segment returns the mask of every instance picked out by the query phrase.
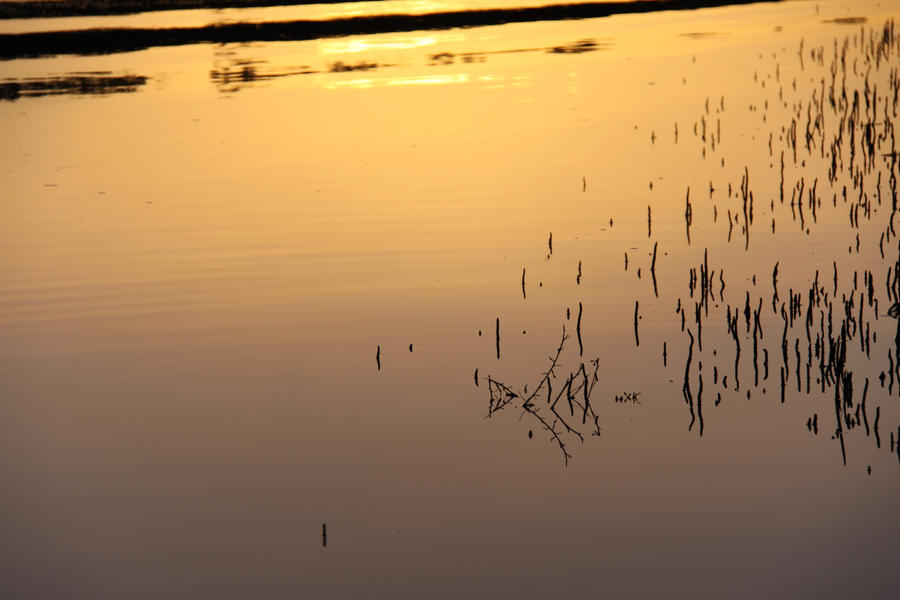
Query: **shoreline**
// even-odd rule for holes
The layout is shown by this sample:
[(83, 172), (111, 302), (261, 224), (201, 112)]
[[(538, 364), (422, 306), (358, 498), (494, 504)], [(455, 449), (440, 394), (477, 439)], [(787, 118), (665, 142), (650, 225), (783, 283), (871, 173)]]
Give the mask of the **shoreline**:
[[(283, 6), (296, 6), (316, 4), (336, 4), (345, 0), (157, 0), (122, 0), (114, 2), (110, 0), (0, 0), (0, 19), (21, 19), (124, 15), (141, 13), (180, 10), (255, 8)], [(361, 2), (374, 2), (379, 0), (353, 0)]]
[(688, 10), (733, 5), (780, 2), (782, 0), (639, 0), (635, 2), (596, 2), (507, 9), (488, 9), (433, 13), (421, 15), (395, 14), (341, 18), (328, 20), (302, 20), (282, 22), (240, 23), (184, 28), (121, 28), (56, 31), (16, 34), (0, 34), (0, 60), (46, 57), (62, 54), (89, 55), (136, 51), (153, 47), (211, 43), (225, 43), (295, 41), (344, 36), (475, 27), (539, 21), (571, 20), (670, 10)]

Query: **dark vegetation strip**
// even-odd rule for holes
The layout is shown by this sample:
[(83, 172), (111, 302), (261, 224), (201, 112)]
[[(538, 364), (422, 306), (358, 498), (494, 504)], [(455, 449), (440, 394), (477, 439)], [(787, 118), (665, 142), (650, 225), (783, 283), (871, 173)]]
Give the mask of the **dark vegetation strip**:
[(70, 94), (77, 95), (99, 95), (126, 92), (133, 92), (145, 84), (148, 78), (144, 76), (134, 75), (120, 75), (73, 74), (68, 76), (8, 81), (0, 81), (0, 100), (13, 101), (23, 97), (35, 97)]
[[(283, 6), (338, 3), (346, 0), (24, 0), (0, 1), (0, 19), (41, 18), (55, 18), (62, 17), (118, 15), (167, 10), (217, 9)], [(357, 1), (376, 1), (374, 0), (353, 0)]]
[[(507, 23), (591, 18), (628, 13), (641, 13), (664, 10), (684, 10), (735, 4), (749, 4), (753, 0), (640, 0), (628, 3), (597, 2), (508, 9), (493, 9), (434, 13), (423, 15), (377, 15), (325, 20), (302, 20), (279, 22), (223, 24), (192, 28), (129, 28), (42, 32), (0, 35), (0, 58), (7, 59), (72, 54), (88, 55), (135, 51), (158, 46), (172, 46), (202, 43), (237, 43), (259, 41), (295, 41), (342, 36), (497, 25)], [(781, 0), (763, 0), (771, 3)]]

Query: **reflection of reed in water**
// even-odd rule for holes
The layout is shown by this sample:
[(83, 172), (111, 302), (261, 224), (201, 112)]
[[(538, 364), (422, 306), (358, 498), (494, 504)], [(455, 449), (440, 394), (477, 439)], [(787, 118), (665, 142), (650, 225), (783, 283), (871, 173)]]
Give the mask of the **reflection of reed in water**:
[[(900, 317), (900, 237), (896, 232), (899, 166), (895, 125), (900, 107), (900, 39), (891, 20), (880, 29), (862, 29), (835, 42), (831, 50), (799, 46), (799, 67), (813, 88), (804, 90), (795, 78), (789, 89), (781, 80), (781, 64), (775, 64), (773, 76), (753, 78), (768, 94), (778, 93), (774, 107), (789, 107), (784, 126), (769, 124), (769, 98), (749, 109), (775, 130), (767, 138), (776, 188), (753, 192), (765, 178), (751, 178), (748, 165), (741, 169), (740, 182), (708, 182), (713, 225), (718, 223), (718, 203), (728, 202), (727, 244), (732, 244), (732, 233), (739, 230), (741, 250), (749, 255), (746, 263), (753, 266), (751, 242), (768, 233), (769, 222), (751, 237), (755, 213), (767, 210), (753, 199), (770, 196), (771, 235), (776, 236), (775, 214), (785, 214), (803, 236), (812, 236), (826, 209), (847, 215), (849, 228), (847, 256), (859, 255), (865, 243), (871, 253), (877, 245), (882, 265), (868, 264), (861, 269), (843, 266), (842, 249), (832, 228), (827, 233), (833, 258), (824, 277), (814, 259), (797, 253), (789, 257), (792, 270), (780, 270), (781, 260), (771, 266), (771, 298), (757, 289), (757, 273), (746, 273), (748, 285), (725, 296), (725, 276), (707, 247), (700, 265), (687, 270), (687, 295), (676, 293), (678, 317), (686, 356), (681, 391), (689, 416), (688, 431), (697, 423), (699, 435), (703, 435), (704, 362), (711, 366), (716, 407), (730, 395), (766, 395), (770, 382), (770, 348), (781, 363), (777, 372), (781, 404), (804, 395), (821, 404), (803, 417), (810, 434), (819, 435), (819, 412), (835, 414), (831, 436), (840, 448), (842, 464), (847, 465), (849, 436), (871, 438), (876, 449), (881, 449), (881, 408), (878, 396), (900, 395), (900, 319), (878, 351), (878, 317)], [(568, 423), (555, 412), (539, 411), (534, 395), (554, 378), (562, 345), (533, 394), (523, 395), (491, 378), (489, 415), (515, 401), (544, 427), (569, 459), (562, 435), (571, 433)], [(694, 126), (695, 139), (703, 146), (702, 160), (723, 152), (721, 118), (726, 108), (724, 95), (715, 107), (707, 100)], [(694, 206), (689, 187), (684, 202), (685, 245), (689, 250), (697, 220), (705, 213)], [(650, 267), (654, 294), (648, 303), (651, 311), (660, 294), (656, 274), (657, 241), (653, 241)], [(634, 349), (639, 349), (640, 301), (634, 299)], [(900, 429), (895, 440), (891, 429), (888, 450), (900, 459)], [(733, 372), (719, 378), (719, 363), (733, 359)], [(564, 394), (580, 379), (578, 370), (565, 378)], [(651, 206), (647, 207), (647, 233), (652, 241)], [(667, 342), (663, 342), (662, 369), (668, 368)], [(733, 353), (716, 345), (731, 338)], [(891, 244), (897, 244), (897, 260), (889, 260)], [(714, 198), (716, 189), (727, 189), (727, 198)], [(879, 310), (879, 295), (889, 308), (885, 314)], [(714, 338), (704, 340), (703, 332), (711, 326)], [(874, 396), (875, 372), (882, 392)], [(774, 147), (776, 139), (785, 145), (780, 151)]]
[(113, 75), (109, 72), (91, 72), (89, 73), (73, 73), (60, 77), (52, 77), (17, 79), (7, 79), (0, 82), (0, 100), (14, 101), (21, 98), (49, 96), (54, 95), (99, 95), (134, 92), (148, 81), (148, 77), (136, 75)]
[[(611, 42), (599, 42), (594, 39), (584, 39), (564, 44), (547, 47), (515, 48), (487, 51), (480, 51), (453, 53), (445, 51), (434, 53), (429, 56), (429, 65), (436, 66), (454, 65), (456, 58), (460, 58), (464, 63), (485, 62), (489, 55), (499, 55), (544, 52), (552, 54), (577, 54), (612, 48)], [(586, 191), (586, 178), (582, 179), (582, 192)]]
[[(895, 236), (893, 223), (897, 208), (896, 159), (884, 147), (895, 148), (894, 119), (897, 115), (900, 80), (892, 65), (900, 54), (900, 45), (891, 20), (880, 30), (862, 30), (858, 37), (835, 40), (832, 62), (827, 66), (823, 47), (808, 51), (815, 65), (827, 70), (814, 93), (797, 101), (781, 136), (799, 174), (810, 170), (816, 158), (828, 160), (828, 182), (832, 187), (832, 207), (838, 208), (838, 191), (849, 210), (849, 224), (854, 240), (847, 253), (860, 253), (860, 215), (871, 221), (873, 201), (882, 206), (883, 180), (887, 182), (892, 198), (888, 224), (878, 244), (884, 258), (883, 244)], [(869, 428), (867, 409), (869, 380), (867, 376), (861, 402), (854, 401), (854, 365), (872, 365), (872, 319), (866, 309), (878, 320), (878, 304), (871, 269), (863, 269), (861, 290), (858, 271), (853, 272), (852, 287), (840, 288), (838, 261), (832, 261), (833, 287), (829, 294), (816, 269), (809, 288), (789, 289), (786, 301), (779, 297), (779, 262), (772, 268), (772, 316), (782, 321), (780, 378), (781, 402), (785, 402), (790, 378), (795, 379), (797, 394), (823, 394), (832, 388), (836, 425), (832, 438), (839, 441), (843, 464), (847, 464), (846, 433), (864, 425), (866, 437), (874, 433), (876, 447), (881, 447), (877, 427)], [(753, 389), (766, 393), (765, 383), (769, 377), (769, 351), (763, 344), (763, 297), (754, 297), (746, 290), (743, 308), (725, 303), (725, 325), (735, 344), (734, 391), (740, 391), (741, 340), (752, 338), (753, 385), (745, 392), (749, 399)], [(790, 216), (804, 234), (810, 235), (826, 194), (815, 177), (810, 185), (804, 175), (800, 175), (790, 194)], [(746, 166), (735, 198), (742, 205), (729, 215), (728, 242), (736, 224), (741, 228), (745, 252), (750, 250), (750, 230), (754, 221), (754, 196)], [(710, 276), (705, 253), (699, 279), (692, 268), (689, 289), (692, 300), (697, 289), (701, 300), (695, 303), (694, 325), (687, 330), (693, 348), (693, 330), (699, 339), (709, 306)], [(881, 385), (892, 395), (895, 376), (900, 387), (900, 327), (892, 349), (887, 354), (889, 368), (880, 374)], [(891, 301), (900, 299), (900, 260), (887, 268), (886, 289)], [(704, 115), (694, 133), (713, 153), (722, 133), (719, 128), (707, 137)], [(785, 152), (780, 154), (779, 204), (786, 204)], [(888, 68), (888, 90), (880, 95), (870, 76)], [(807, 418), (809, 432), (818, 434), (818, 413)], [(859, 354), (854, 361), (847, 356), (854, 342), (859, 343)], [(685, 374), (686, 390), (691, 376), (690, 351)], [(848, 198), (848, 187), (857, 193), (856, 203)], [(780, 102), (787, 103), (783, 87), (778, 90)], [(780, 83), (780, 65), (775, 66), (775, 81)], [(769, 136), (769, 156), (773, 156), (773, 135)], [(865, 65), (865, 72), (857, 71), (857, 61)], [(847, 88), (854, 78), (859, 89)], [(838, 124), (833, 131), (826, 130), (826, 124)], [(848, 54), (856, 50), (861, 55), (850, 59)], [(728, 197), (732, 199), (732, 183), (728, 183)], [(865, 189), (875, 178), (875, 189)], [(801, 40), (801, 67), (805, 49)], [(813, 387), (813, 369), (819, 370)], [(702, 384), (699, 364), (696, 378)], [(766, 86), (756, 73), (753, 78)], [(727, 388), (727, 375), (721, 384)], [(719, 107), (724, 110), (724, 96)], [(710, 181), (710, 198), (714, 189)]]
[[(553, 381), (563, 377), (557, 371), (561, 370), (560, 358), (568, 338), (564, 326), (561, 340), (547, 370), (529, 394), (527, 384), (521, 392), (489, 376), (488, 383), (490, 397), (488, 417), (514, 404), (537, 422), (542, 430), (547, 432), (551, 440), (562, 452), (566, 465), (572, 456), (568, 444), (575, 439), (583, 443), (585, 434), (600, 436), (599, 417), (591, 404), (591, 396), (599, 380), (599, 359), (589, 360), (590, 372), (583, 361), (575, 371), (565, 374), (563, 386), (553, 395)], [(576, 422), (580, 413), (581, 425)], [(529, 429), (529, 439), (533, 435)], [(565, 410), (568, 406), (568, 417)]]
[(283, 70), (265, 69), (266, 61), (236, 59), (227, 62), (225, 65), (214, 68), (210, 71), (210, 78), (213, 84), (222, 92), (234, 92), (258, 82), (298, 75), (313, 74), (317, 72), (306, 66), (296, 67)]

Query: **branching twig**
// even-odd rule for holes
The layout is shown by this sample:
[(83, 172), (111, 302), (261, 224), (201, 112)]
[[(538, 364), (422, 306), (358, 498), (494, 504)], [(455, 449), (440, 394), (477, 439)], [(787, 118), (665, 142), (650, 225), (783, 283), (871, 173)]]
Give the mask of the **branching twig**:
[[(566, 465), (571, 457), (565, 438), (570, 435), (584, 442), (584, 435), (564, 418), (556, 409), (558, 401), (564, 397), (570, 409), (570, 416), (574, 418), (576, 407), (582, 414), (582, 425), (587, 424), (589, 418), (591, 423), (591, 435), (600, 436), (599, 417), (590, 403), (590, 397), (599, 379), (599, 359), (590, 360), (593, 370), (589, 373), (583, 362), (575, 372), (566, 376), (565, 384), (554, 395), (551, 381), (556, 378), (561, 354), (569, 337), (563, 327), (562, 337), (554, 355), (549, 357), (550, 365), (530, 394), (526, 385), (524, 393), (520, 393), (503, 383), (488, 376), (488, 384), (490, 396), (488, 417), (514, 403), (520, 406), (523, 416), (527, 415), (537, 420), (543, 429), (549, 433), (551, 442), (557, 445), (563, 454)], [(544, 389), (546, 389), (548, 407), (538, 405), (537, 399)]]

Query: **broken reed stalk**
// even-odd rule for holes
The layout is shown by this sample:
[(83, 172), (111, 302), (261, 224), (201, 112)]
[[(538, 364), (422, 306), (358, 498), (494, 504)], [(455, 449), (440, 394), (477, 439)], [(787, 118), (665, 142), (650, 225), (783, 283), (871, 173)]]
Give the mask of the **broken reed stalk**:
[(583, 347), (581, 331), (581, 324), (583, 307), (582, 306), (582, 302), (579, 302), (579, 308), (576, 327), (577, 338), (579, 347), (579, 355), (583, 357)]
[(638, 325), (639, 313), (639, 301), (637, 300), (635, 301), (634, 320), (634, 332), (636, 344), (636, 347), (639, 347), (639, 338)]

